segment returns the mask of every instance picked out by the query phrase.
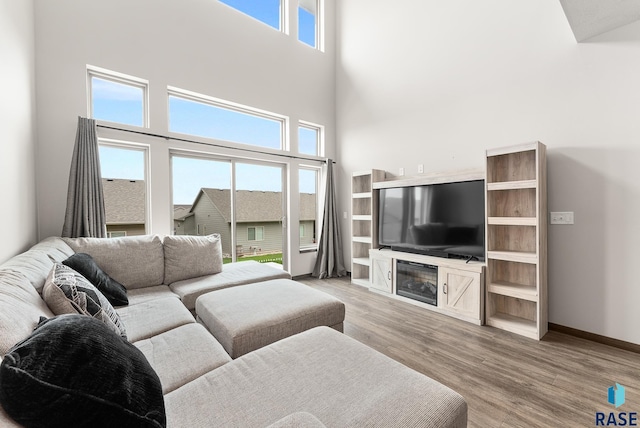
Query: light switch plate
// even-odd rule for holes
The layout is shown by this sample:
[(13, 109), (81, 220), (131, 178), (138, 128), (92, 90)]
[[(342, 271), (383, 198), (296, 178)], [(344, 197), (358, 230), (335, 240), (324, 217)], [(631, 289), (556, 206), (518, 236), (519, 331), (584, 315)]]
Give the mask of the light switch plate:
[(550, 212), (550, 224), (563, 225), (574, 224), (574, 212)]

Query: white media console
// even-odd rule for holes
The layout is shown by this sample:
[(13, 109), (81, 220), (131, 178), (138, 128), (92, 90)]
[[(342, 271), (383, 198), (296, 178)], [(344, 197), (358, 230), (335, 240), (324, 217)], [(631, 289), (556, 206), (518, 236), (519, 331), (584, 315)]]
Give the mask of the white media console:
[[(371, 170), (352, 174), (352, 283), (367, 287), (371, 290), (441, 313), (480, 325), (486, 324), (538, 340), (546, 333), (548, 327), (546, 193), (546, 148), (543, 143), (535, 142), (515, 146), (486, 150), (486, 169), (424, 174), (411, 177), (389, 178), (382, 170)], [(485, 231), (486, 261), (470, 261), (379, 249), (378, 234), (378, 195), (379, 189), (478, 180), (485, 180)]]

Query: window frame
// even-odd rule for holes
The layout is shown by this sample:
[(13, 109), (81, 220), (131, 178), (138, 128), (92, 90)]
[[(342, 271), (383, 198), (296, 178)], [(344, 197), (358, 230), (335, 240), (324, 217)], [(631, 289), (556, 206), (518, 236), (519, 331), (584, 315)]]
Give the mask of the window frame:
[[(205, 95), (174, 87), (167, 86), (167, 109), (168, 113), (167, 118), (169, 133), (180, 135), (188, 135), (191, 137), (201, 138), (209, 140), (220, 141), (234, 145), (239, 145), (263, 151), (268, 151), (283, 152), (290, 151), (289, 136), (288, 132), (290, 119), (286, 116), (261, 109), (222, 99)], [(199, 135), (189, 134), (171, 130), (171, 121), (170, 100), (172, 96), (183, 100), (195, 102), (230, 111), (256, 117), (263, 119), (275, 121), (280, 123), (280, 149), (256, 145), (245, 142), (233, 141)]]
[[(316, 178), (316, 209), (315, 228), (313, 231), (315, 242), (311, 244), (303, 245), (299, 243), (298, 247), (300, 253), (317, 251), (319, 243), (319, 239), (321, 218), (323, 207), (320, 206), (321, 202), (321, 188), (320, 188), (322, 177), (322, 166), (317, 166), (305, 164), (298, 165), (298, 181), (300, 184), (300, 171), (303, 170), (314, 171)], [(300, 218), (300, 210), (299, 208), (298, 217), (299, 226), (303, 227), (302, 221)], [(300, 194), (302, 193), (298, 187), (298, 198), (299, 204), (301, 200)], [(305, 236), (299, 235), (298, 240)]]
[(150, 128), (149, 99), (149, 82), (148, 80), (90, 65), (87, 65), (87, 107), (88, 117), (94, 118), (93, 105), (93, 77), (100, 79), (137, 88), (142, 89), (142, 94), (143, 122), (142, 126), (127, 124), (119, 122), (115, 122), (103, 119), (95, 119), (97, 120), (112, 123), (117, 123), (126, 126), (131, 126), (137, 128)]
[[(325, 127), (322, 125), (316, 124), (308, 121), (300, 120), (298, 122), (298, 142), (297, 153), (306, 156), (314, 156), (323, 157), (325, 149)], [(316, 153), (312, 155), (300, 152), (300, 128), (303, 128), (316, 131)]]
[(267, 27), (279, 32), (289, 35), (289, 21), (290, 23), (289, 14), (289, 0), (280, 0), (279, 13), (279, 28), (272, 27), (270, 24), (246, 12), (226, 3), (225, 1), (218, 0), (219, 3), (245, 16), (247, 16), (263, 25), (266, 25)]
[(297, 22), (298, 26), (297, 37), (298, 41), (304, 45), (322, 52), (324, 52), (324, 7), (324, 0), (314, 0), (316, 5), (315, 24), (315, 46), (312, 46), (301, 40), (300, 39), (300, 30), (299, 9), (301, 8), (300, 3), (301, 0), (297, 0), (298, 3), (296, 11), (298, 12), (298, 17)]
[(117, 149), (137, 151), (142, 152), (143, 155), (144, 169), (143, 179), (145, 184), (145, 234), (149, 234), (152, 233), (151, 225), (152, 223), (151, 202), (151, 186), (149, 169), (150, 159), (150, 147), (148, 144), (98, 137), (98, 147), (103, 146)]

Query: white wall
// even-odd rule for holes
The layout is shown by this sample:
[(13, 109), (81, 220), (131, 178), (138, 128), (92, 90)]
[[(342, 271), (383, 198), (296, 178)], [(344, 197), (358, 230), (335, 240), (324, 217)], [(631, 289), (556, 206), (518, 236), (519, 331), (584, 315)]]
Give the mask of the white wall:
[[(468, 168), (484, 168), (484, 149), (538, 140), (548, 145), (549, 207), (550, 211), (575, 211), (575, 225), (549, 227), (549, 270), (550, 322), (638, 344), (640, 340), (640, 282), (636, 265), (640, 257), (640, 78), (640, 22), (577, 45), (559, 2), (534, 0), (442, 1), (407, 0), (401, 3), (361, 0), (338, 2), (337, 21), (337, 142), (343, 211), (350, 210), (348, 181), (352, 171), (380, 168), (396, 174), (401, 166), (410, 174), (417, 174), (417, 164), (424, 164), (426, 172)], [(349, 222), (343, 219), (345, 235), (349, 234)], [(349, 254), (348, 238), (343, 243)]]
[[(37, 124), (39, 139), (37, 162), (40, 173), (38, 181), (40, 237), (60, 234), (63, 223), (69, 166), (74, 142), (77, 116), (87, 116), (86, 69), (87, 64), (150, 80), (151, 133), (167, 134), (167, 86), (173, 86), (288, 116), (293, 130), (292, 145), (297, 143), (297, 121), (301, 119), (326, 126), (326, 156), (335, 155), (335, 104), (334, 1), (326, 0), (326, 52), (322, 53), (298, 42), (295, 35), (297, 2), (290, 2), (292, 36), (285, 35), (215, 0), (160, 0), (58, 1), (36, 0), (37, 106), (40, 112)], [(204, 146), (199, 146), (154, 140), (145, 142), (151, 144), (150, 155), (152, 233), (171, 233), (169, 148), (204, 150)], [(292, 250), (292, 273), (297, 276), (311, 271), (315, 254), (300, 254)], [(290, 192), (297, 195), (297, 172), (292, 172)], [(132, 137), (121, 134), (108, 136), (123, 139)], [(291, 247), (297, 249), (297, 239), (292, 238)]]
[(26, 249), (37, 240), (35, 166), (34, 162), (35, 150), (35, 138), (33, 122), (35, 118), (34, 45), (33, 0), (0, 0), (0, 56), (2, 63), (0, 67), (0, 79), (3, 83), (3, 90), (0, 99), (0, 128), (2, 132), (2, 140), (0, 144), (0, 199), (2, 206), (0, 210), (0, 224), (2, 224), (2, 245), (0, 245), (0, 262)]

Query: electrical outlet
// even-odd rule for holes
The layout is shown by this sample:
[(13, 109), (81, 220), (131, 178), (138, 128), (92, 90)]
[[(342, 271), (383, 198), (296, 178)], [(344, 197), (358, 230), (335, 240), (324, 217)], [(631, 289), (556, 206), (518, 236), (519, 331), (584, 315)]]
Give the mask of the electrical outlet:
[(405, 171), (404, 168), (400, 167), (402, 168), (399, 168), (399, 176), (404, 176)]
[(346, 211), (344, 212), (343, 213), (343, 218), (346, 219), (348, 218), (348, 215)]
[(418, 167), (418, 173), (423, 173), (424, 171), (424, 166), (423, 164), (419, 164)]
[(563, 225), (574, 224), (574, 212), (550, 212), (550, 224)]

